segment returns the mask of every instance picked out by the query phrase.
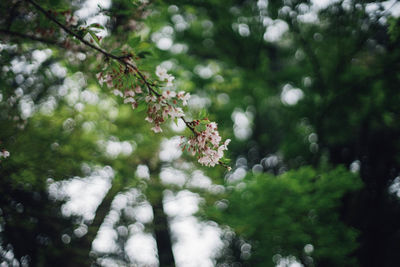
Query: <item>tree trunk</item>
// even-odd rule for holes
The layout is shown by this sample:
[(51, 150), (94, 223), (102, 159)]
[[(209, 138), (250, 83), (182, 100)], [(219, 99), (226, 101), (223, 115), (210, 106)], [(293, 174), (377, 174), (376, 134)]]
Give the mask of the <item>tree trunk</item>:
[(158, 253), (159, 263), (160, 267), (174, 267), (175, 263), (172, 248), (171, 234), (169, 228), (167, 215), (165, 213), (163, 205), (163, 192), (164, 188), (161, 184), (160, 178), (151, 177), (152, 180), (150, 186), (152, 191), (148, 194), (153, 210), (154, 218), (153, 223), (155, 239), (156, 239)]
[(98, 232), (105, 218), (108, 214), (111, 208), (111, 205), (114, 198), (121, 190), (121, 185), (115, 177), (112, 183), (111, 187), (97, 208), (95, 214), (95, 216), (92, 222), (88, 227), (88, 231), (86, 235), (76, 241), (76, 246), (80, 247), (80, 251), (82, 252), (82, 255), (86, 255), (87, 262), (81, 263), (87, 266), (91, 266), (93, 260), (89, 256), (92, 248), (92, 244), (97, 235)]

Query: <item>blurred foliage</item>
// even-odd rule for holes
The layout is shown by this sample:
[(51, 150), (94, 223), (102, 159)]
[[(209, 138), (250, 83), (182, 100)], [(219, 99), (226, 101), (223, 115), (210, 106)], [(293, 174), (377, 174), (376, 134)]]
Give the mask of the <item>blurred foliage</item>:
[[(310, 167), (303, 167), (298, 170), (287, 172), (279, 176), (274, 176), (270, 174), (261, 174), (249, 175), (242, 181), (235, 184), (226, 194), (226, 199), (219, 200), (216, 204), (206, 208), (206, 217), (215, 219), (217, 222), (226, 224), (250, 244), (240, 243), (241, 261), (247, 266), (275, 266), (284, 257), (294, 256), (306, 266), (356, 266), (355, 259), (348, 256), (357, 248), (357, 231), (346, 226), (340, 219), (341, 199), (347, 194), (361, 188), (361, 180), (341, 166), (331, 171), (317, 171)], [(236, 259), (227, 257), (232, 256), (227, 253), (220, 256), (233, 265)]]
[[(234, 171), (225, 174), (222, 168), (202, 169), (215, 183), (223, 186), (223, 193), (218, 194), (208, 189), (188, 188), (204, 197), (205, 205), (200, 213), (203, 220), (216, 220), (223, 229), (226, 246), (221, 252), (217, 265), (272, 266), (294, 258), (306, 266), (397, 266), (397, 253), (400, 249), (399, 227), (400, 203), (392, 187), (400, 169), (399, 81), (400, 59), (399, 19), (391, 15), (390, 8), (384, 1), (334, 1), (318, 8), (314, 1), (234, 1), (140, 1), (114, 0), (109, 8), (102, 8), (98, 11), (109, 18), (103, 25), (108, 33), (100, 43), (103, 48), (116, 54), (127, 52), (137, 55), (136, 64), (146, 73), (152, 73), (156, 65), (163, 63), (177, 78), (177, 90), (186, 90), (193, 95), (189, 116), (206, 116), (217, 123), (222, 136), (234, 140), (228, 147)], [(163, 185), (157, 176), (164, 167), (178, 168), (187, 157), (162, 164), (158, 157), (162, 137), (151, 133), (149, 125), (143, 121), (144, 111), (134, 112), (110, 94), (109, 88), (98, 86), (95, 76), (107, 59), (78, 44), (25, 1), (0, 1), (0, 93), (0, 149), (11, 150), (11, 157), (0, 162), (1, 244), (0, 260), (12, 263), (9, 251), (22, 263), (28, 261), (33, 266), (52, 266), (56, 258), (57, 265), (80, 266), (110, 258), (122, 265), (131, 264), (124, 248), (127, 238), (123, 230), (117, 231), (116, 252), (89, 255), (91, 244), (110, 209), (114, 196), (134, 188), (142, 192), (141, 201), (148, 200), (156, 211), (158, 227), (148, 227), (154, 232), (160, 256), (170, 264), (172, 254), (166, 217), (162, 209), (162, 193), (166, 188), (177, 191), (186, 187)], [(100, 204), (92, 222), (83, 222), (81, 218), (65, 218), (58, 212), (62, 203), (47, 196), (48, 178), (56, 181), (86, 175), (82, 170), (83, 162), (92, 167), (110, 165), (116, 173), (112, 186)], [(60, 20), (80, 9), (81, 1), (50, 0), (39, 3)], [(135, 148), (131, 156), (105, 154), (107, 141), (127, 141)], [(138, 165), (149, 166), (151, 181), (144, 181), (135, 174)], [(114, 227), (122, 229), (134, 221), (123, 210)], [(86, 236), (79, 238), (72, 234), (73, 228), (82, 223), (90, 226)], [(82, 19), (69, 27), (81, 34), (86, 33), (78, 25), (91, 25)], [(71, 243), (60, 242), (63, 233), (71, 236)], [(96, 96), (96, 104), (84, 99), (88, 94)], [(281, 37), (273, 39), (268, 32), (274, 32)], [(165, 136), (170, 137), (177, 133), (166, 131)]]

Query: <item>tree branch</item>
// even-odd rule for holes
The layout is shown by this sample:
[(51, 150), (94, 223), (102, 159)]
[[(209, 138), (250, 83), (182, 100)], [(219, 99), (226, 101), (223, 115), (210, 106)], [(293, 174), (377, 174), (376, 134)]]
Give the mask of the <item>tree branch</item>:
[[(24, 0), (34, 6), (34, 8), (47, 17), (51, 21), (58, 25), (62, 29), (69, 35), (75, 38), (85, 45), (102, 54), (108, 58), (114, 59), (122, 65), (126, 67), (126, 69), (133, 72), (138, 76), (140, 81), (144, 83), (147, 88), (149, 96), (153, 96), (161, 97), (163, 96), (153, 88), (154, 84), (150, 83), (142, 72), (138, 69), (136, 65), (130, 61), (130, 57), (134, 56), (129, 54), (121, 56), (117, 56), (91, 43), (65, 25), (58, 21), (51, 13), (47, 11), (33, 0)], [(185, 126), (191, 130), (197, 139), (200, 133), (196, 131), (195, 127), (200, 121), (193, 121), (189, 122), (183, 117), (179, 117), (185, 124)], [(218, 160), (218, 164), (230, 170), (230, 167)], [(207, 162), (205, 163), (199, 162), (202, 164), (207, 166)], [(211, 155), (208, 155), (210, 161), (211, 163)], [(225, 149), (222, 150), (226, 150), (226, 145), (224, 143)], [(202, 151), (203, 155), (206, 154)], [(221, 158), (221, 156), (217, 156), (220, 158)]]
[[(24, 0), (31, 4), (39, 11), (43, 14), (50, 20), (56, 24), (65, 31), (65, 32), (74, 37), (87, 46), (99, 52), (104, 55), (108, 58), (111, 58), (119, 62), (123, 65), (128, 66), (134, 70), (135, 72), (145, 84), (149, 92), (159, 97), (162, 96), (158, 92), (153, 89), (152, 86), (146, 78), (144, 74), (133, 64), (126, 61), (127, 56), (117, 56), (110, 53), (94, 45), (87, 41), (67, 27), (60, 22), (42, 7), (38, 4), (32, 0)], [(197, 136), (197, 133), (187, 120), (183, 117), (180, 117), (187, 127)]]
[(36, 41), (51, 45), (55, 45), (64, 48), (61, 43), (59, 43), (53, 40), (39, 37), (33, 35), (25, 34), (8, 30), (6, 29), (0, 29), (0, 33), (2, 33), (7, 35), (10, 37), (16, 37), (25, 39), (29, 39), (33, 41)]

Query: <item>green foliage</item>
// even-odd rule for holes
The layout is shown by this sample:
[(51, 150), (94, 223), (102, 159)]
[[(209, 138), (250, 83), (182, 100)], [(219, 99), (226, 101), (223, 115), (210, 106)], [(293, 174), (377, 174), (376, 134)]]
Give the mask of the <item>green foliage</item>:
[[(244, 257), (244, 261), (251, 266), (275, 266), (274, 260), (278, 254), (282, 257), (294, 256), (305, 264), (310, 266), (313, 261), (316, 266), (355, 266), (356, 262), (350, 256), (357, 247), (357, 231), (345, 225), (341, 220), (341, 207), (344, 196), (361, 188), (361, 182), (358, 176), (351, 173), (342, 167), (329, 171), (316, 170), (310, 167), (303, 167), (298, 170), (293, 170), (278, 176), (267, 174), (248, 175), (245, 180), (236, 184), (226, 195), (225, 201), (228, 206), (224, 208), (217, 204), (206, 209), (206, 214), (220, 223), (226, 224), (247, 242), (251, 244), (250, 258)], [(304, 248), (307, 244), (311, 244), (314, 248), (313, 252), (305, 253)]]

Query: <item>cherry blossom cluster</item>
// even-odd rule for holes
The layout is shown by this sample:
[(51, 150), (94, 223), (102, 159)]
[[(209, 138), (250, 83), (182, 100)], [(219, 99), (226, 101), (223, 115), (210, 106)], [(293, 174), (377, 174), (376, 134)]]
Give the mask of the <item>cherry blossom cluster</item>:
[[(231, 140), (229, 138), (223, 143), (217, 128), (217, 123), (213, 122), (210, 122), (206, 119), (202, 121), (199, 120), (189, 123), (194, 126), (195, 131), (195, 135), (186, 140), (183, 136), (183, 141), (180, 146), (183, 146), (183, 150), (187, 149), (193, 156), (198, 154), (198, 161), (201, 165), (212, 167), (216, 165), (221, 164), (221, 160), (224, 155), (224, 151), (227, 150), (227, 147)], [(205, 129), (201, 131), (196, 131), (196, 129)], [(227, 167), (229, 171), (231, 167)], [(200, 125), (203, 127), (198, 127)]]
[[(161, 94), (153, 89), (149, 91), (145, 97), (140, 86), (125, 89), (126, 85), (123, 80), (123, 75), (127, 72), (134, 72), (134, 68), (128, 68), (124, 71), (122, 68), (118, 71), (114, 70), (110, 73), (105, 73), (101, 72), (96, 75), (101, 85), (104, 83), (110, 88), (117, 88), (112, 91), (114, 95), (124, 98), (124, 103), (129, 103), (134, 110), (143, 99), (147, 104), (147, 116), (145, 120), (155, 125), (151, 128), (155, 133), (162, 132), (161, 124), (168, 119), (182, 118), (185, 115), (182, 108), (177, 106), (179, 104), (186, 106), (191, 94), (183, 91), (177, 93), (169, 89), (165, 89)], [(168, 74), (166, 70), (160, 66), (157, 66), (156, 71), (157, 76), (161, 82), (166, 82), (166, 87), (171, 87), (174, 76)]]
[(150, 95), (146, 96), (145, 100), (148, 104), (147, 116), (145, 120), (150, 123), (154, 123), (154, 127), (151, 128), (155, 133), (162, 132), (161, 123), (165, 122), (169, 118), (173, 119), (177, 118), (181, 118), (185, 115), (182, 108), (171, 105), (170, 102), (177, 103), (177, 100), (182, 100), (182, 92), (177, 94), (173, 91), (165, 90), (161, 96)]
[(147, 116), (145, 120), (153, 124), (151, 130), (157, 133), (162, 132), (162, 123), (169, 119), (182, 119), (186, 125), (192, 132), (193, 136), (183, 140), (182, 145), (184, 150), (186, 149), (194, 155), (198, 154), (198, 161), (201, 165), (212, 167), (216, 165), (221, 164), (229, 169), (231, 168), (220, 162), (230, 141), (230, 138), (223, 142), (220, 136), (215, 122), (211, 122), (207, 119), (188, 122), (184, 119), (185, 114), (181, 106), (187, 106), (190, 94), (183, 91), (177, 92), (171, 89), (175, 77), (167, 73), (166, 69), (157, 65), (155, 73), (161, 86), (157, 86), (158, 91), (154, 88), (155, 84), (150, 84), (147, 80), (142, 81), (148, 94), (143, 93), (141, 86), (127, 86), (123, 79), (124, 75), (131, 72), (133, 73), (138, 72), (132, 67), (128, 67), (133, 63), (129, 62), (124, 70), (122, 66), (119, 70), (114, 70), (110, 72), (106, 73), (101, 72), (97, 74), (97, 78), (102, 86), (103, 82), (112, 90), (113, 94), (124, 99), (124, 103), (129, 103), (134, 110), (140, 103), (147, 102)]

